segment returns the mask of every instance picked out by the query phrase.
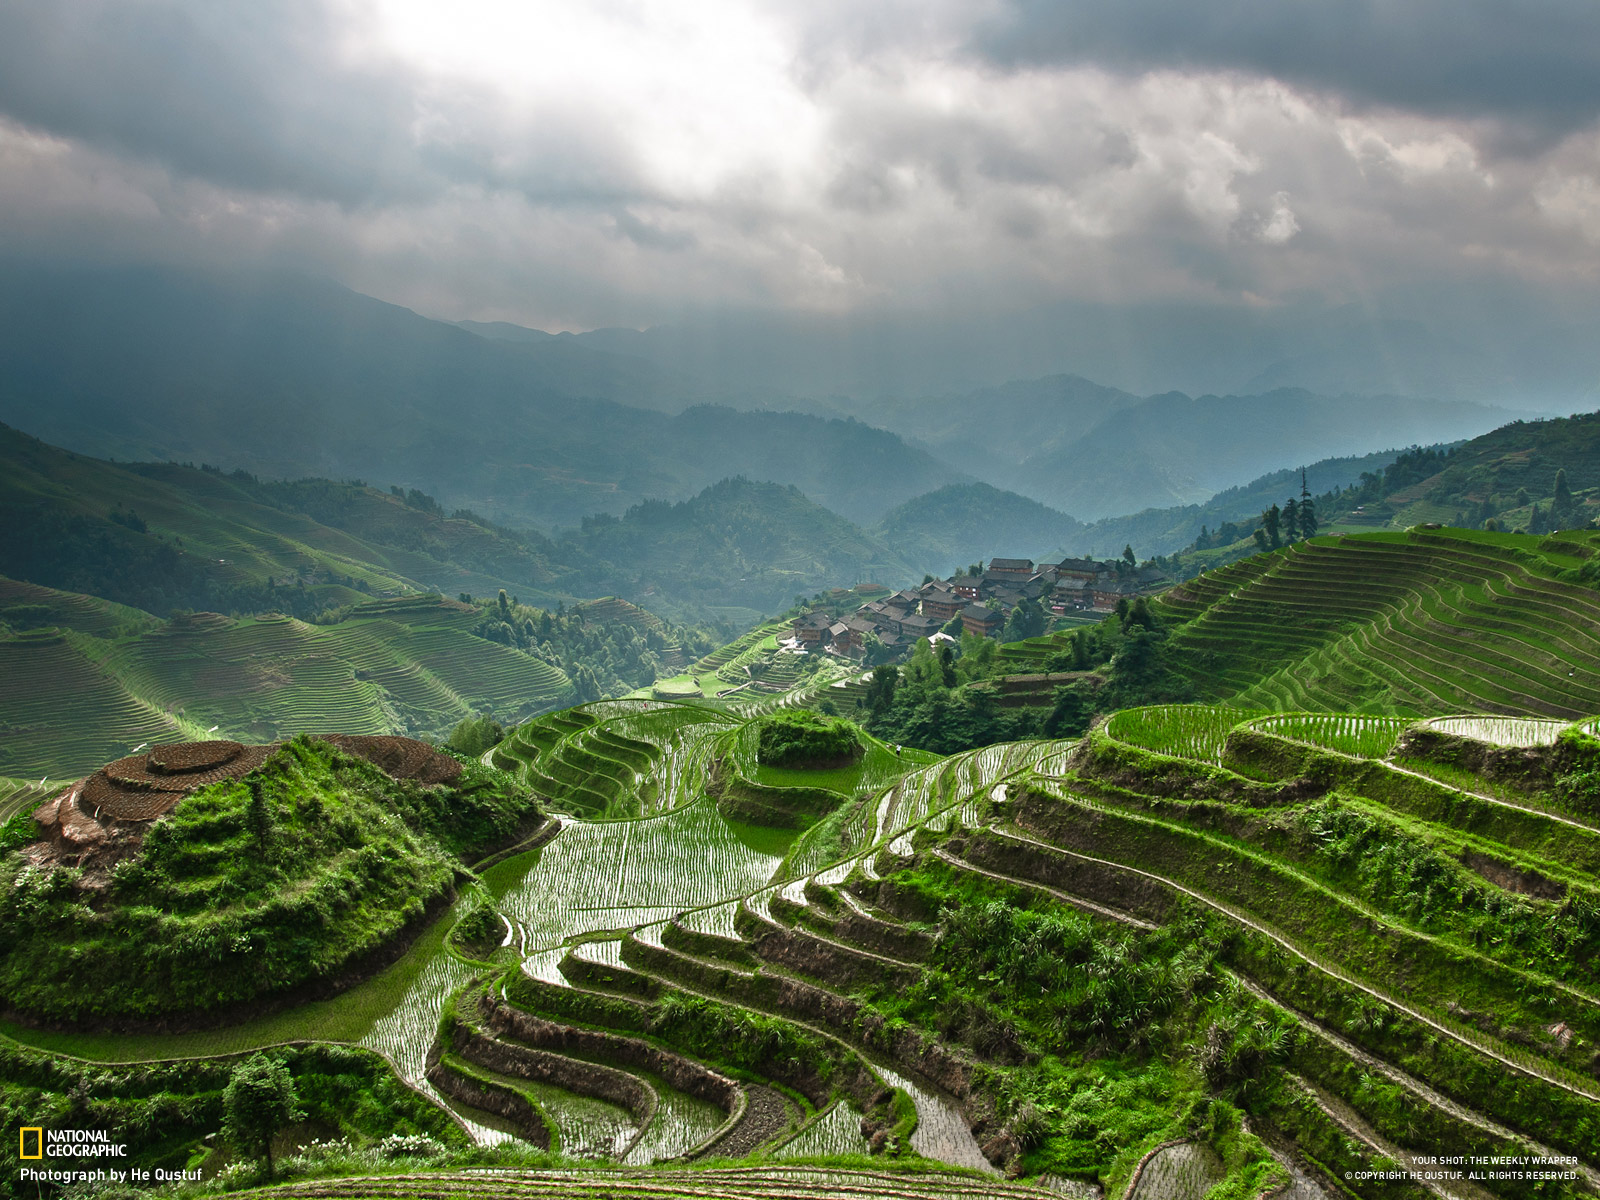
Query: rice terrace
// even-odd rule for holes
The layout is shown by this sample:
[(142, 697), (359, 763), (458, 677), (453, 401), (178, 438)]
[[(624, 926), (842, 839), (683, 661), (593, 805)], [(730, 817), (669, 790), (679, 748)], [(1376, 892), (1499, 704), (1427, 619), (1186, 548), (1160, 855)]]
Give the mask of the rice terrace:
[(1600, 1200), (1600, 4), (1593, 3), (885, 3), (5, 0), (0, 29), (0, 1200)]
[[(20, 1119), (111, 1127), (180, 1190), (282, 1196), (973, 1196), (1250, 1197), (1587, 1195), (1600, 1188), (1600, 748), (1586, 717), (1271, 711), (1275, 675), (1226, 706), (1176, 702), (1122, 709), (1081, 736), (1037, 737), (942, 755), (884, 741), (828, 711), (862, 712), (863, 680), (826, 675), (779, 690), (680, 701), (646, 693), (556, 710), (527, 720), (472, 758), (404, 738), (365, 736), (167, 743), (108, 764), (61, 793), (12, 792), (0, 965), (7, 1109)], [(215, 1139), (242, 1065), (292, 1082), (298, 1099), (264, 1135), (271, 1180), (237, 1138)], [(1447, 1144), (1469, 1159), (1551, 1163), (1546, 1180), (1429, 1170), (1432, 1149)]]

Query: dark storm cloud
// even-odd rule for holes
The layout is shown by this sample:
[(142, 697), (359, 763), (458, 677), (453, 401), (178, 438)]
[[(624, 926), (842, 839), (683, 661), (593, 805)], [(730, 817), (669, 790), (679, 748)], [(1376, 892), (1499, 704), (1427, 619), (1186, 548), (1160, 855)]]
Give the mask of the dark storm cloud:
[[(0, 247), (71, 258), (304, 267), (426, 312), (565, 328), (653, 324), (748, 310), (902, 322), (935, 345), (985, 312), (998, 340), (1030, 311), (1108, 313), (1074, 349), (994, 366), (993, 371), (1099, 370), (1121, 327), (1131, 368), (1108, 378), (1127, 384), (1221, 388), (1259, 368), (1135, 375), (1152, 342), (1134, 338), (1152, 305), (1249, 313), (1317, 303), (1378, 308), (1393, 288), (1413, 288), (1397, 313), (1432, 312), (1439, 296), (1487, 293), (1503, 284), (1593, 298), (1600, 288), (1600, 2), (1489, 7), (1485, 0), (1418, 0), (1407, 6), (1339, 0), (1133, 0), (1091, 7), (1082, 0), (655, 0), (650, 4), (571, 4), (556, 0), (220, 0), (0, 0)], [(1158, 336), (1178, 348), (1217, 340), (1181, 337), (1176, 316)]]
[(1439, 116), (1507, 119), (1534, 131), (1556, 135), (1587, 124), (1600, 115), (1600, 5), (1590, 0), (1278, 0), (1120, 0), (1115, 4), (1078, 0), (1007, 0), (1004, 14), (983, 28), (971, 45), (981, 55), (1005, 66), (1088, 64), (1127, 69), (1231, 69), (1268, 75), (1289, 83), (1342, 94), (1354, 103), (1396, 107)]
[(306, 0), (256, 0), (252, 4), (178, 3), (161, 0), (74, 0), (70, 3), (0, 4), (0, 111), (28, 126), (228, 186), (356, 205), (393, 192), (416, 194), (426, 176), (418, 171), (408, 132), (415, 115), (410, 83), (393, 63), (376, 69), (340, 59), (341, 34), (324, 5)]

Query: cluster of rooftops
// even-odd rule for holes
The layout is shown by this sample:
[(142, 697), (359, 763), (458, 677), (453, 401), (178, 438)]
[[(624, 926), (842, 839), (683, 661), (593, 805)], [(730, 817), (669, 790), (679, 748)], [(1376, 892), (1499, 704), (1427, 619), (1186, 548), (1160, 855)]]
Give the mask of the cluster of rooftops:
[(816, 609), (795, 619), (790, 644), (798, 650), (824, 649), (847, 655), (861, 652), (869, 633), (890, 648), (910, 646), (917, 638), (938, 638), (951, 619), (960, 616), (963, 631), (991, 637), (999, 633), (1009, 613), (1026, 600), (1058, 613), (1073, 611), (1112, 611), (1121, 599), (1156, 593), (1171, 583), (1171, 578), (1154, 566), (1134, 568), (1119, 562), (1069, 558), (1058, 563), (1038, 564), (1026, 559), (994, 558), (980, 575), (959, 574), (873, 600), (841, 618)]

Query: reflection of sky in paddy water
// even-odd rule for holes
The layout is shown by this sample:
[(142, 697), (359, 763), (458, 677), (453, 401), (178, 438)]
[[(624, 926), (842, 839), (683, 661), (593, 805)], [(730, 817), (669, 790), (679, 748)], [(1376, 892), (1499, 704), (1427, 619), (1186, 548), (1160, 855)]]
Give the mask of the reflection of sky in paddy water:
[[(666, 919), (690, 909), (683, 922), (691, 928), (732, 938), (738, 898), (763, 890), (752, 907), (761, 912), (777, 887), (764, 888), (782, 862), (781, 855), (748, 846), (708, 800), (703, 798), (657, 816), (633, 821), (593, 822), (565, 818), (560, 833), (538, 850), (494, 867), (484, 877), (499, 909), (512, 921), (527, 975), (564, 987), (558, 966), (574, 938), (597, 932), (642, 927), (638, 936), (656, 942)], [(471, 975), (471, 969), (441, 951), (421, 972), (400, 1005), (376, 1023), (365, 1042), (391, 1055), (408, 1081), (428, 1089), (422, 1077), (425, 1055), (444, 1000)], [(993, 747), (913, 774), (874, 807), (878, 836), (895, 831), (984, 787), (1016, 761), (1015, 747)], [(683, 789), (698, 780), (709, 741), (723, 730), (715, 723), (695, 723), (685, 718), (663, 748), (661, 802), (683, 802)], [(958, 1114), (927, 1091), (884, 1071), (912, 1094), (923, 1114), (919, 1151), (949, 1161), (966, 1161), (971, 1138)], [(709, 1135), (722, 1116), (693, 1109), (698, 1102), (683, 1096), (684, 1121), (663, 1113), (632, 1156), (634, 1162), (678, 1152)], [(566, 1102), (554, 1094), (550, 1101), (572, 1121), (570, 1149), (593, 1154), (621, 1144), (629, 1134), (609, 1106)], [(860, 1148), (859, 1118), (843, 1107), (824, 1115), (801, 1141), (820, 1147), (792, 1152), (823, 1153), (823, 1143)], [(621, 940), (608, 937), (576, 947), (576, 956), (604, 965), (621, 966)], [(473, 1134), (484, 1143), (503, 1140), (504, 1132), (468, 1121)], [(821, 873), (822, 882), (840, 883), (855, 865), (846, 861)], [(611, 727), (630, 736), (647, 732), (639, 718), (624, 717)], [(793, 902), (805, 904), (804, 878), (789, 881), (781, 890)]]
[(525, 945), (531, 950), (553, 946), (573, 937), (600, 930), (622, 929), (663, 919), (687, 908), (711, 905), (741, 896), (767, 882), (782, 859), (745, 845), (708, 801), (659, 816), (633, 822), (567, 822), (559, 834), (511, 873), (497, 867), (486, 880), (499, 895), (496, 905), (525, 930)]

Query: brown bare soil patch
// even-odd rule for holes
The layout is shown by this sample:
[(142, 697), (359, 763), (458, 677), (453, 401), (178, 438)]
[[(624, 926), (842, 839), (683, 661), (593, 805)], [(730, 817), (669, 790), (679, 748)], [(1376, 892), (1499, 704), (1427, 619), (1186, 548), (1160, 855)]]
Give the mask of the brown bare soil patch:
[(413, 780), (426, 785), (446, 783), (460, 775), (462, 768), (457, 760), (422, 741), (398, 736), (368, 735), (327, 735), (321, 738), (342, 750), (371, 762), (393, 778)]
[(236, 759), (245, 748), (241, 743), (225, 740), (181, 743), (156, 747), (145, 756), (148, 770), (157, 774), (172, 775), (220, 767)]

